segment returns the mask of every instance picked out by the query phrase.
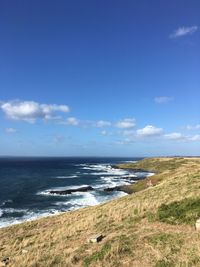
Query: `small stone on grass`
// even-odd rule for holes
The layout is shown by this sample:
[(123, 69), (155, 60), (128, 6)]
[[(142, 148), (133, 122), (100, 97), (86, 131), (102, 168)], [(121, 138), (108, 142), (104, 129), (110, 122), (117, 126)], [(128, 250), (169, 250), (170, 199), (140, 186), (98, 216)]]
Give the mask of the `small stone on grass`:
[(89, 244), (90, 243), (96, 243), (100, 242), (103, 238), (103, 235), (101, 234), (97, 234), (92, 236), (88, 239)]

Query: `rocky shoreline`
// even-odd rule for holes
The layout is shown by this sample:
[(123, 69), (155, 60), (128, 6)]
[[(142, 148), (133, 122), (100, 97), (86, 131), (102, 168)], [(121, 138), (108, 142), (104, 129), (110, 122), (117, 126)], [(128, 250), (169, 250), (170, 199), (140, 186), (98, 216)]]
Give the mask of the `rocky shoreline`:
[(77, 192), (85, 192), (94, 190), (94, 188), (90, 186), (83, 186), (81, 187), (73, 188), (65, 190), (53, 190), (49, 191), (50, 194), (54, 194), (63, 195), (71, 194)]
[[(146, 175), (138, 177), (139, 176), (128, 176), (124, 177), (124, 180), (130, 180), (130, 184), (126, 185), (122, 185), (113, 187), (109, 187), (102, 189), (103, 191), (107, 192), (120, 191), (124, 192), (128, 194), (132, 194), (133, 192), (132, 188), (131, 190), (131, 185), (136, 182), (141, 180), (146, 179), (147, 175)], [(99, 189), (95, 189), (91, 186), (82, 186), (75, 188), (71, 188), (63, 190), (50, 190), (49, 192), (50, 194), (61, 195), (66, 195), (78, 192), (85, 192), (97, 190)], [(134, 170), (134, 174), (136, 172), (143, 172), (147, 174), (148, 174), (148, 172), (140, 169), (136, 169), (138, 170)], [(119, 168), (118, 166), (112, 166), (112, 167), (116, 168), (120, 169)], [(128, 170), (133, 173), (133, 169)]]
[[(59, 190), (52, 190), (48, 192), (49, 194), (58, 195), (66, 195), (78, 192), (85, 192), (97, 190), (98, 189), (95, 189), (91, 186), (86, 186), (84, 187), (77, 188), (75, 189)], [(110, 187), (102, 189), (103, 191), (108, 192), (118, 191), (122, 191), (128, 194), (132, 194), (133, 192), (129, 186), (130, 185), (122, 185), (120, 186)]]

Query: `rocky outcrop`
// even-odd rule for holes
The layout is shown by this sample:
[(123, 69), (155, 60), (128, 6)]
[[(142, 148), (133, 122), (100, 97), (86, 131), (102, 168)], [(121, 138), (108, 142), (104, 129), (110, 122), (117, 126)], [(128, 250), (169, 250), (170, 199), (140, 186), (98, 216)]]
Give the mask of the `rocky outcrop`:
[(49, 191), (50, 194), (54, 194), (63, 195), (71, 194), (77, 192), (85, 192), (89, 191), (94, 190), (93, 187), (89, 186), (83, 186), (81, 187), (74, 188), (63, 190), (53, 190)]
[(130, 186), (131, 185), (121, 185), (123, 186), (118, 186), (107, 188), (106, 188), (103, 190), (107, 192), (118, 191), (122, 191), (128, 194), (132, 194), (133, 192), (133, 191)]
[(146, 178), (146, 175), (142, 175), (138, 176), (125, 176), (121, 178), (121, 177), (119, 178), (126, 180), (136, 181), (141, 180)]

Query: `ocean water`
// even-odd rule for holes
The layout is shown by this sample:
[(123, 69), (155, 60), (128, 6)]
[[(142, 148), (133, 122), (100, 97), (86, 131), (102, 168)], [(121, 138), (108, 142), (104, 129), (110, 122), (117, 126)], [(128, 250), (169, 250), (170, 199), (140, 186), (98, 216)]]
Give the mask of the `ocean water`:
[[(113, 168), (112, 165), (123, 163), (129, 161), (137, 161), (141, 159), (137, 158), (50, 158), (0, 158), (0, 227), (4, 227), (10, 225), (62, 212), (99, 204), (127, 194), (123, 192), (105, 192), (104, 188), (113, 187), (118, 185), (129, 184), (134, 181), (129, 179), (136, 177), (143, 177), (145, 173), (122, 170)], [(67, 195), (62, 195), (50, 194), (50, 189), (61, 190), (83, 186), (84, 185), (91, 185), (95, 190), (84, 192), (77, 192)]]

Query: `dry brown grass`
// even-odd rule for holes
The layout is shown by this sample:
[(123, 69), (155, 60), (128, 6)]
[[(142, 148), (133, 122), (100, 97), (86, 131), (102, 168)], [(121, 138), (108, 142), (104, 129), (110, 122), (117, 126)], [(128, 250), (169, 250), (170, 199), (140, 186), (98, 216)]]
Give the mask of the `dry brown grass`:
[[(154, 179), (159, 178), (159, 182), (155, 186), (104, 204), (38, 220), (0, 229), (0, 259), (7, 256), (11, 258), (8, 266), (26, 267), (31, 266), (59, 266), (63, 267), (78, 266), (103, 266), (107, 267), (116, 266), (144, 267), (149, 266), (163, 267), (168, 266), (200, 266), (200, 233), (196, 232), (193, 226), (185, 225), (171, 225), (159, 222), (155, 216), (158, 208), (161, 204), (192, 197), (193, 198), (200, 198), (200, 158), (156, 158), (152, 159), (147, 159), (138, 163), (129, 165), (128, 167), (149, 169), (156, 172)], [(88, 236), (96, 233), (101, 233), (105, 235), (103, 241), (97, 244), (91, 244), (87, 243)]]

